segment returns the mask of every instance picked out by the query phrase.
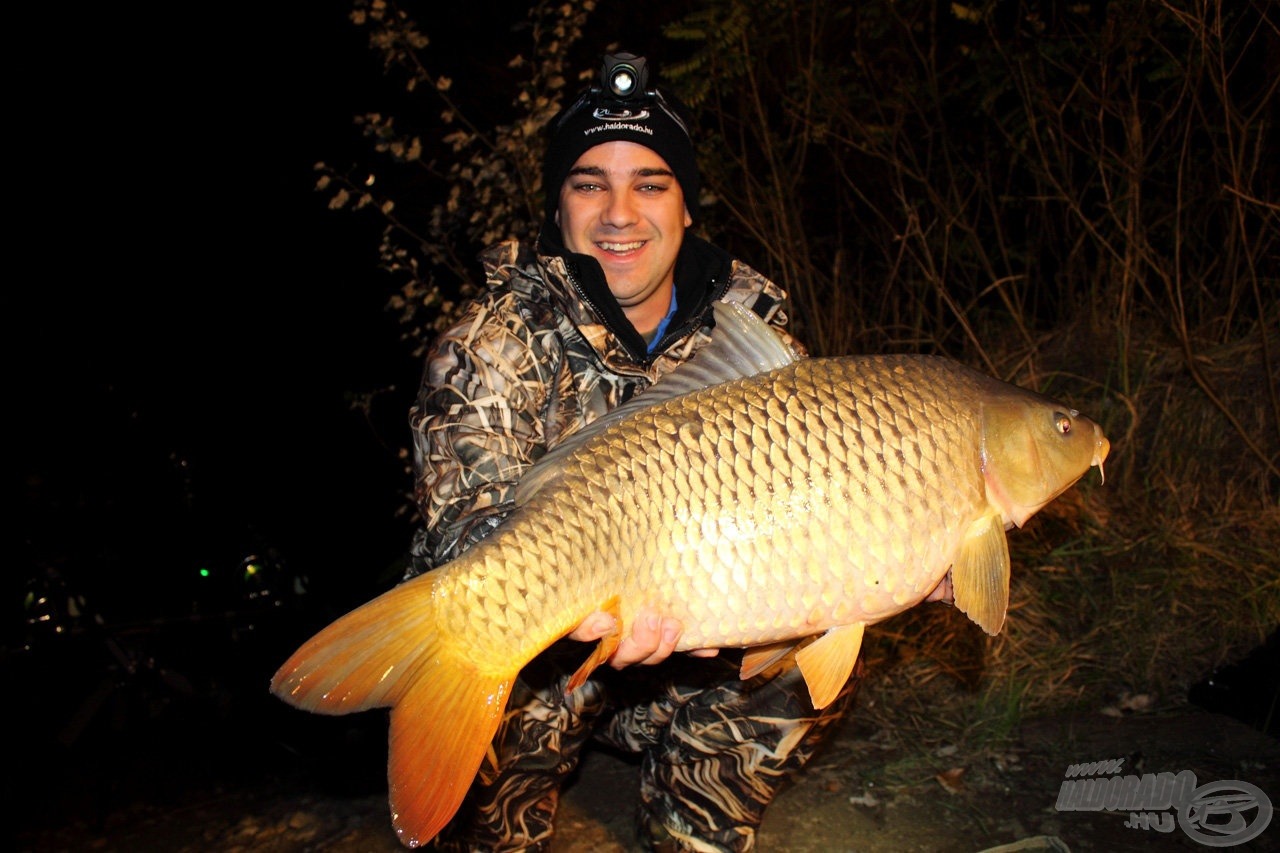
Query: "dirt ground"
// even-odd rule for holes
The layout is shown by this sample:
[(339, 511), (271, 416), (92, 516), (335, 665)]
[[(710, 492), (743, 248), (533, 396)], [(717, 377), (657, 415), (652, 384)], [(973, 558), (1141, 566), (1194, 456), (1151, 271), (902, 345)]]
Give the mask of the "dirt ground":
[[(844, 851), (923, 851), (974, 853), (996, 849), (1082, 851), (1199, 849), (1205, 845), (1176, 824), (1176, 808), (1168, 810), (1171, 832), (1126, 827), (1127, 811), (1058, 811), (1056, 804), (1068, 765), (1123, 758), (1122, 773), (1194, 772), (1198, 785), (1239, 780), (1262, 790), (1268, 802), (1280, 801), (1280, 742), (1233, 718), (1188, 706), (1171, 710), (1117, 717), (1097, 713), (1026, 722), (1002, 750), (975, 753), (944, 746), (924, 755), (849, 720), (771, 808), (759, 835), (758, 850), (792, 853), (840, 853)], [(72, 764), (49, 761), (43, 778), (20, 782), (5, 795), (13, 837), (3, 847), (20, 851), (226, 851), (368, 853), (403, 850), (391, 829), (382, 777), (384, 754), (375, 723), (346, 729), (321, 756), (262, 756), (247, 737), (237, 746), (220, 743), (210, 732), (191, 731), (184, 745), (161, 739), (154, 750), (123, 744)], [(590, 750), (563, 799), (553, 853), (629, 853), (632, 849), (631, 812), (636, 799), (637, 771), (630, 759)], [(1280, 820), (1251, 840), (1231, 845), (1219, 832), (1216, 845), (1246, 851), (1280, 851)], [(339, 730), (325, 717), (316, 733), (330, 738)], [(1261, 809), (1240, 812), (1250, 826), (1263, 818)]]

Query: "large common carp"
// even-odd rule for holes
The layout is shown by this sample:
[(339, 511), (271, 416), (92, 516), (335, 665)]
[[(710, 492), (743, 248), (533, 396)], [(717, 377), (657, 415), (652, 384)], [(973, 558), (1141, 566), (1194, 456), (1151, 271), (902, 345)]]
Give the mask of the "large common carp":
[(434, 837), (457, 810), (491, 742), (519, 669), (598, 609), (617, 616), (617, 632), (599, 644), (570, 682), (572, 688), (609, 657), (643, 605), (684, 623), (678, 649), (744, 647), (743, 676), (757, 672), (793, 648), (815, 708), (829, 704), (852, 673), (865, 626), (905, 611), (948, 580), (955, 604), (989, 634), (1001, 630), (1007, 609), (1010, 565), (1005, 530), (1023, 522), (1106, 458), (1110, 445), (1098, 426), (1072, 409), (944, 358), (919, 355), (797, 359), (769, 328), (746, 308), (718, 302), (713, 339), (693, 360), (546, 454), (521, 480), (514, 511), (498, 530), (448, 564), (397, 586), (325, 627), (289, 658), (272, 679), (272, 692), (301, 709), (332, 715), (390, 706), (389, 791), (393, 824), (403, 844), (414, 847)]

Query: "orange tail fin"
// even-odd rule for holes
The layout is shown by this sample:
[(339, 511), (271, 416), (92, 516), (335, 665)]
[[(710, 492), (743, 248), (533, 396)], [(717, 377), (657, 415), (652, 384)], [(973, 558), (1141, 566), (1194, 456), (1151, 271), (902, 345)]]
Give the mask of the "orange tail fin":
[(391, 706), (388, 773), (392, 818), (398, 836), (406, 846), (415, 847), (432, 839), (456, 812), (496, 732), (520, 664), (508, 661), (510, 672), (483, 669), (458, 653), (464, 650), (442, 641), (437, 632), (432, 576), (424, 575), (399, 585), (332, 623), (302, 645), (276, 673), (270, 686), (274, 695), (301, 709), (324, 714), (341, 714)]

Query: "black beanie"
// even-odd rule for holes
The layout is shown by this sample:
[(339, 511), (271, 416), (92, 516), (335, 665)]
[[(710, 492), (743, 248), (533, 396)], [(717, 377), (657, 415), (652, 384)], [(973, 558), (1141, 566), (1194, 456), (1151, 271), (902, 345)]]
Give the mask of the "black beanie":
[[(543, 163), (543, 184), (547, 223), (553, 224), (562, 185), (569, 171), (584, 152), (599, 144), (615, 141), (630, 141), (651, 149), (664, 159), (679, 181), (691, 219), (697, 221), (700, 180), (694, 145), (689, 132), (690, 120), (687, 110), (677, 100), (654, 89), (645, 89), (626, 99), (619, 99), (598, 85), (583, 91), (571, 105), (560, 111), (548, 126), (550, 135)], [(632, 59), (630, 54), (618, 54)]]

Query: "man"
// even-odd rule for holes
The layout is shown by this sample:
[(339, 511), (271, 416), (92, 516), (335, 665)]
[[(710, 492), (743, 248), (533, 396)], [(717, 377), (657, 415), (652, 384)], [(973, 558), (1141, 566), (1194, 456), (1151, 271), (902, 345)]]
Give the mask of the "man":
[[(543, 167), (546, 216), (536, 248), (507, 242), (484, 254), (488, 287), (428, 354), (420, 395), (409, 420), (414, 431), (417, 502), (425, 523), (413, 542), (414, 574), (442, 564), (491, 532), (511, 512), (514, 490), (523, 472), (565, 437), (649, 386), (708, 342), (710, 303), (720, 299), (741, 302), (773, 324), (789, 344), (781, 289), (740, 261), (692, 234), (700, 181), (686, 114), (678, 103), (648, 86), (644, 58), (619, 53), (605, 58), (600, 80), (553, 120)], [(752, 849), (764, 810), (787, 778), (806, 763), (824, 734), (852, 700), (856, 678), (820, 713), (813, 709), (797, 669), (789, 662), (744, 683), (737, 678), (737, 661), (711, 650), (670, 658), (681, 628), (677, 620), (646, 612), (609, 662), (616, 671), (634, 664), (658, 665), (618, 674), (603, 667), (584, 685), (566, 697), (564, 682), (583, 657), (581, 644), (562, 641), (521, 672), (493, 748), (461, 810), (436, 844), (445, 850), (501, 851), (548, 850), (560, 785), (577, 764), (581, 747), (592, 734), (613, 745), (643, 754), (638, 830), (642, 846), (657, 850), (740, 851)], [(593, 641), (614, 631), (613, 617), (598, 612), (571, 633), (570, 640)]]

